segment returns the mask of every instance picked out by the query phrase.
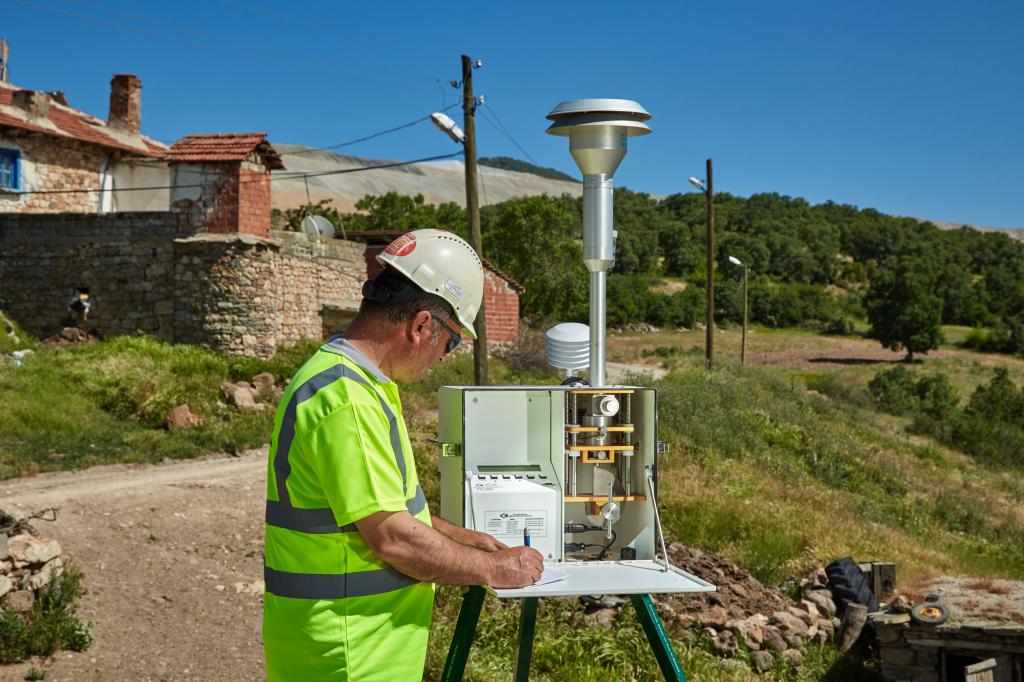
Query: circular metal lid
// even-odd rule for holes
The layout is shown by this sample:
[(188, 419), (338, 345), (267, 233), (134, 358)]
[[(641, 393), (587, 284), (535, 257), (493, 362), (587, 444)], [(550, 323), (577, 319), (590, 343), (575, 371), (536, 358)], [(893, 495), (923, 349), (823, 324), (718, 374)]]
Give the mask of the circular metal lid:
[(606, 114), (617, 114), (624, 118), (640, 121), (651, 119), (651, 114), (644, 109), (640, 104), (632, 100), (603, 98), (584, 98), (565, 101), (556, 106), (545, 118), (555, 121), (561, 119), (589, 113)]

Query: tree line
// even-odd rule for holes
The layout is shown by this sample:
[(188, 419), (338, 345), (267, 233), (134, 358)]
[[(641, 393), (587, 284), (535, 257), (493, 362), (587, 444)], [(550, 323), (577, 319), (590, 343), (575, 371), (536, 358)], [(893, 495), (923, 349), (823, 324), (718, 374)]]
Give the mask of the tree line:
[[(849, 333), (855, 320), (868, 319), (874, 336), (887, 346), (914, 354), (938, 346), (941, 323), (984, 327), (969, 340), (975, 347), (1010, 352), (1024, 352), (1024, 244), (1002, 233), (987, 233), (968, 228), (941, 230), (934, 224), (832, 202), (813, 205), (803, 199), (765, 192), (745, 198), (722, 193), (715, 196), (716, 240), (716, 320), (737, 323), (742, 316), (741, 269), (728, 262), (734, 255), (749, 267), (750, 320), (772, 327), (812, 326), (826, 332)], [(610, 325), (645, 322), (661, 326), (691, 326), (704, 317), (705, 255), (705, 196), (699, 193), (676, 194), (659, 199), (621, 187), (615, 193), (616, 263), (608, 282)], [(522, 299), (523, 315), (538, 322), (587, 319), (587, 277), (582, 261), (582, 199), (533, 195), (481, 208), (484, 255), (527, 287)], [(454, 203), (430, 205), (422, 198), (390, 194), (362, 198), (353, 214), (338, 214), (327, 207), (327, 218), (350, 230), (440, 228), (466, 235), (464, 210)], [(279, 221), (297, 223), (308, 206), (278, 215)]]

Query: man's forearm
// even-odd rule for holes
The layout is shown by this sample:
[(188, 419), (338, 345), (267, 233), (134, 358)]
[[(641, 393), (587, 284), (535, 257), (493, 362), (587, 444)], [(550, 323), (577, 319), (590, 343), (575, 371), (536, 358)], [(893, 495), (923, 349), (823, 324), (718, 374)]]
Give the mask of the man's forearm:
[(440, 528), (435, 530), (404, 512), (378, 515), (356, 522), (360, 532), (380, 558), (404, 573), (420, 580), (445, 584), (462, 585), (487, 584), (491, 579), (492, 561), (487, 552), (462, 545), (446, 536), (442, 528), (450, 530), (458, 527), (443, 521)]

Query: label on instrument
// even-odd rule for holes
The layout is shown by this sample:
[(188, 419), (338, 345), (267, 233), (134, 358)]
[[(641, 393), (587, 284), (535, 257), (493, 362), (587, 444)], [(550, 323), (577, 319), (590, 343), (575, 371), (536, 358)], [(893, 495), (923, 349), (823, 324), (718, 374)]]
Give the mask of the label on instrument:
[(547, 535), (547, 512), (543, 510), (536, 510), (532, 511), (491, 511), (485, 512), (485, 531), (491, 535), (500, 536), (522, 536), (524, 528), (529, 528), (531, 536), (543, 537)]

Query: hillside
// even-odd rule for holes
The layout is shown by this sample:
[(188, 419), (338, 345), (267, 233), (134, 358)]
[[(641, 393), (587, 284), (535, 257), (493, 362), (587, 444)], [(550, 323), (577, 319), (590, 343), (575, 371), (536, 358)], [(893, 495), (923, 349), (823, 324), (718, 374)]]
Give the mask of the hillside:
[[(367, 195), (381, 195), (391, 192), (412, 196), (422, 193), (429, 204), (452, 202), (465, 206), (464, 165), (459, 159), (348, 174), (330, 175), (308, 178), (309, 195), (313, 203), (329, 198), (340, 212), (355, 211), (355, 202)], [(499, 203), (512, 198), (544, 194), (580, 196), (583, 188), (579, 182), (547, 178), (531, 173), (479, 165), (478, 170), (480, 200), (482, 205)], [(291, 173), (310, 173), (388, 163), (391, 161), (352, 156), (287, 144), (275, 144), (288, 170), (274, 171), (274, 175), (287, 175)], [(292, 208), (306, 203), (306, 183), (300, 179), (274, 181), (272, 195), (273, 207), (280, 209)]]

